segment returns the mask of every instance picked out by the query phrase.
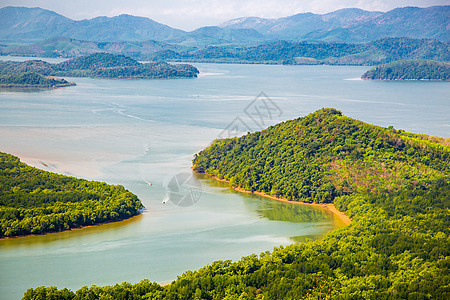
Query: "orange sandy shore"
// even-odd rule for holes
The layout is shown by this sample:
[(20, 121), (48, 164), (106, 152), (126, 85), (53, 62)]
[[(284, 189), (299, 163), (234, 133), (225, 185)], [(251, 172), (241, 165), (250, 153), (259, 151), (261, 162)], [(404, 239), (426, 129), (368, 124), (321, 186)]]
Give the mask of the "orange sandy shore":
[[(321, 207), (328, 209), (330, 211), (342, 220), (345, 225), (347, 225), (351, 223), (351, 219), (344, 213), (340, 211), (336, 208), (334, 204), (330, 203), (308, 203), (296, 201), (290, 201), (287, 199), (283, 197), (282, 198), (267, 194), (263, 192), (254, 191), (254, 192), (249, 191), (241, 188), (237, 188), (231, 187), (235, 190), (244, 193), (254, 194), (269, 198), (278, 201), (295, 204), (303, 205), (307, 205)], [(208, 174), (206, 173), (202, 173), (216, 180), (229, 183), (229, 181), (225, 179), (221, 179), (213, 175)]]
[(12, 239), (18, 239), (30, 237), (46, 236), (50, 235), (55, 234), (74, 231), (83, 230), (90, 228), (98, 227), (102, 225), (118, 223), (124, 223), (124, 222), (136, 220), (138, 218), (142, 217), (142, 212), (139, 213), (139, 214), (132, 216), (128, 218), (123, 218), (121, 219), (102, 222), (91, 225), (76, 227), (65, 230), (59, 231), (47, 232), (40, 234), (31, 234), (23, 235), (8, 237), (4, 237), (0, 238), (0, 241)]

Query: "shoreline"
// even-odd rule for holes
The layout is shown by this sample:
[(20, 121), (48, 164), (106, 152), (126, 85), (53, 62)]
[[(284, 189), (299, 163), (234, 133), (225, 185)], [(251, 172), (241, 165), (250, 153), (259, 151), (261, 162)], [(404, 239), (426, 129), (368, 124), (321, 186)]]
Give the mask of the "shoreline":
[(15, 239), (34, 237), (47, 236), (53, 234), (72, 232), (87, 229), (87, 228), (100, 227), (98, 226), (114, 223), (119, 223), (125, 221), (129, 221), (139, 217), (143, 215), (143, 210), (140, 210), (138, 214), (132, 216), (127, 218), (122, 218), (120, 219), (107, 221), (85, 226), (70, 228), (66, 230), (59, 231), (55, 231), (47, 232), (39, 234), (34, 234), (22, 235), (7, 237), (1, 237), (0, 239), (0, 243), (1, 241), (10, 240), (17, 240)]
[[(351, 219), (344, 213), (338, 210), (333, 203), (309, 203), (297, 201), (291, 201), (283, 197), (282, 198), (267, 194), (263, 192), (256, 191), (252, 192), (238, 187), (230, 187), (230, 188), (239, 192), (250, 194), (253, 194), (265, 197), (274, 200), (287, 203), (295, 204), (312, 206), (325, 208), (334, 214), (340, 219), (341, 219), (345, 226), (351, 224)], [(201, 173), (194, 171), (198, 174), (204, 174), (213, 179), (218, 181), (225, 182), (229, 183), (230, 181), (225, 179), (221, 179), (213, 175), (209, 174), (205, 172)]]

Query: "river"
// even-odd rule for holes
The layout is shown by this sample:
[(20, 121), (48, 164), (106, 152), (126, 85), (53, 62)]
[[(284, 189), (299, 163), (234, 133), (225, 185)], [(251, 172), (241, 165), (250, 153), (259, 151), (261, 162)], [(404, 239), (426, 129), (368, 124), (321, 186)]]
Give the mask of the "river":
[[(4, 240), (0, 240), (0, 293), (3, 299), (18, 299), (27, 288), (48, 285), (77, 289), (85, 285), (107, 285), (125, 281), (133, 283), (145, 278), (162, 283), (170, 282), (186, 270), (198, 268), (215, 260), (238, 259), (245, 255), (271, 250), (276, 246), (319, 238), (327, 232), (343, 225), (340, 219), (325, 209), (279, 202), (233, 191), (226, 184), (201, 176), (190, 177), (195, 186), (195, 201), (189, 206), (180, 206), (171, 201), (163, 204), (174, 178), (183, 174), (190, 176), (193, 155), (210, 144), (214, 138), (226, 136), (234, 131), (258, 130), (278, 122), (303, 116), (323, 107), (333, 107), (342, 111), (344, 115), (377, 125), (450, 138), (450, 87), (448, 82), (402, 82), (364, 81), (357, 79), (370, 67), (243, 65), (216, 64), (194, 64), (201, 72), (198, 79), (156, 80), (117, 80), (78, 78), (65, 78), (77, 82), (77, 86), (51, 90), (0, 90), (0, 151), (18, 155), (25, 162), (42, 169), (94, 180), (123, 185), (141, 199), (146, 208), (142, 215), (122, 222), (45, 235)], [(248, 113), (258, 107), (267, 113), (259, 115)]]

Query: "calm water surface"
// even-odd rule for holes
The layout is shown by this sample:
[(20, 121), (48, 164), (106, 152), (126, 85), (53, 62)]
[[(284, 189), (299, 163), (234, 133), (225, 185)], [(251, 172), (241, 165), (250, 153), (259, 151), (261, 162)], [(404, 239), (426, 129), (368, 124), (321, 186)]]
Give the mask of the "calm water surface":
[(169, 282), (188, 269), (196, 269), (217, 259), (238, 259), (245, 255), (270, 250), (275, 246), (317, 238), (342, 224), (335, 216), (319, 208), (281, 203), (231, 190), (225, 184), (200, 176), (194, 178), (203, 187), (200, 199), (193, 207), (179, 207), (170, 202), (163, 204), (167, 184), (174, 175), (189, 172), (193, 154), (212, 143), (237, 116), (254, 130), (259, 128), (243, 111), (260, 92), (265, 92), (276, 104), (283, 114), (264, 120), (266, 126), (285, 120), (300, 117), (323, 107), (335, 107), (348, 116), (385, 127), (392, 125), (397, 128), (450, 138), (450, 85), (445, 82), (394, 82), (362, 81), (357, 79), (369, 67), (285, 66), (195, 64), (201, 71), (199, 79), (161, 80), (113, 80), (70, 78), (78, 86), (46, 91), (0, 91), (0, 150), (20, 156), (23, 161), (46, 170), (123, 185), (139, 197), (147, 209), (143, 214), (127, 221), (60, 233), (0, 241), (0, 293), (3, 299), (18, 299), (28, 287), (47, 285), (77, 289), (84, 285), (102, 285), (125, 281), (136, 282), (144, 278), (162, 283)]

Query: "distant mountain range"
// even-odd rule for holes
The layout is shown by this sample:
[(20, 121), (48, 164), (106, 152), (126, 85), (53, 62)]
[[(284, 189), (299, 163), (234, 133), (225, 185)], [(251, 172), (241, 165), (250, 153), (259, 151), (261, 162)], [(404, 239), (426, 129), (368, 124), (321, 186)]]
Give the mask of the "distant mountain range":
[(342, 9), (326, 14), (303, 13), (279, 19), (245, 18), (234, 19), (220, 25), (221, 28), (236, 29), (254, 29), (266, 37), (281, 40), (296, 40), (358, 43), (367, 42), (386, 37), (430, 38), (445, 41), (450, 41), (450, 6), (434, 6), (426, 8), (410, 7), (398, 8), (385, 13), (381, 12), (371, 12), (354, 8)]
[(426, 8), (408, 7), (395, 9), (385, 13), (381, 12), (371, 12), (353, 8), (339, 10), (326, 14), (303, 13), (279, 19), (267, 19), (252, 17), (235, 19), (216, 26), (203, 27), (190, 32), (183, 31), (157, 22), (147, 18), (128, 15), (122, 15), (114, 17), (98, 17), (91, 19), (78, 21), (67, 18), (52, 11), (39, 8), (7, 7), (0, 9), (0, 42), (5, 43), (34, 43), (53, 38), (62, 37), (84, 41), (107, 42), (134, 42), (153, 41), (192, 47), (233, 44), (248, 45), (254, 45), (278, 40), (297, 41), (315, 41), (332, 42), (363, 43), (386, 37), (430, 38), (450, 42), (450, 6), (434, 6)]

